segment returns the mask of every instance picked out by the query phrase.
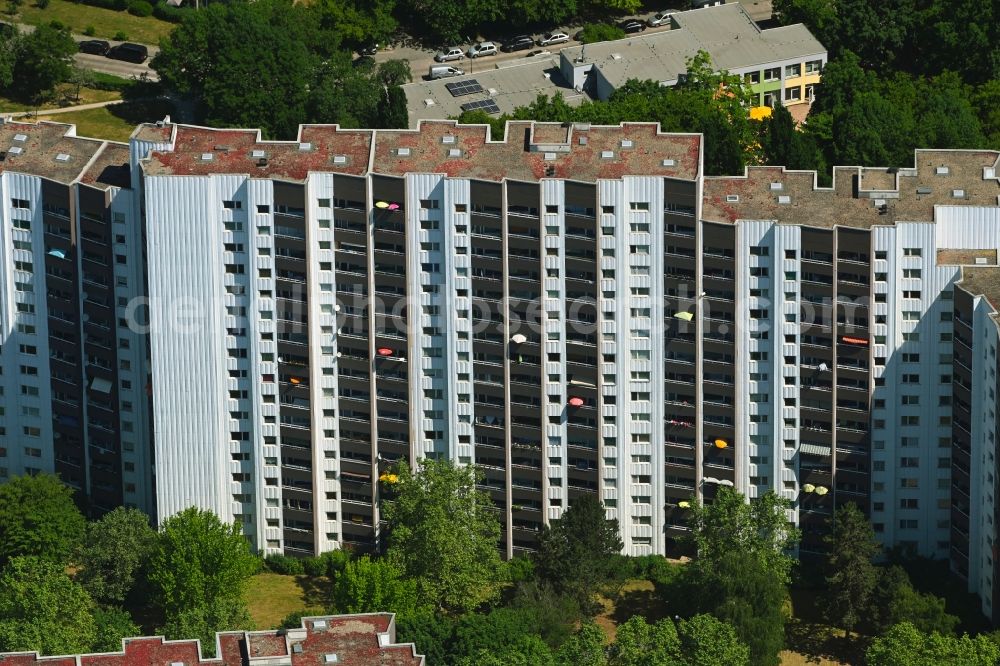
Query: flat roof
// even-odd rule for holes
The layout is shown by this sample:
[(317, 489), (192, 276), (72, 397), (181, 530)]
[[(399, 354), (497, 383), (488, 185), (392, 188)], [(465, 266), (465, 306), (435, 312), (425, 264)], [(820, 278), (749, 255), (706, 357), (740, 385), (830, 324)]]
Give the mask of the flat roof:
[(184, 125), (173, 125), (171, 150), (155, 151), (142, 163), (146, 175), (177, 175), (248, 174), (254, 177), (303, 181), (310, 172), (316, 171), (345, 173), (358, 175), (366, 173), (373, 132), (369, 130), (344, 130), (335, 125), (302, 125), (296, 141), (265, 141), (258, 130), (230, 129), (217, 129)]
[(676, 26), (671, 30), (634, 35), (623, 39), (566, 48), (559, 53), (564, 60), (573, 63), (582, 58), (582, 63), (593, 63), (612, 86), (618, 87), (631, 78), (673, 83), (686, 71), (686, 62), (701, 50), (708, 52), (716, 69), (732, 71), (762, 66), (770, 63), (826, 56), (827, 50), (802, 23), (761, 30), (740, 3), (732, 3), (676, 13), (672, 16)]
[(960, 280), (956, 284), (972, 296), (984, 296), (995, 312), (993, 316), (996, 321), (996, 313), (1000, 313), (1000, 267), (963, 267)]
[[(618, 178), (624, 175), (664, 176), (692, 180), (699, 175), (701, 135), (660, 132), (657, 123), (625, 123), (615, 126), (510, 121), (504, 137), (492, 137), (487, 125), (460, 125), (452, 120), (421, 121), (415, 130), (341, 130), (334, 126), (303, 126), (298, 142), (265, 142), (252, 130), (223, 130), (177, 125), (172, 150), (155, 151), (141, 163), (147, 176), (169, 175), (248, 174), (252, 177), (304, 181), (309, 172), (336, 172), (360, 175), (371, 173), (402, 176), (408, 173), (441, 173), (449, 176), (498, 181), (505, 179), (533, 181), (548, 177), (594, 182), (600, 178)], [(262, 151), (267, 165), (257, 166), (261, 158), (254, 151)], [(310, 145), (307, 150), (300, 149), (301, 142)]]
[[(507, 61), (491, 68), (476, 61), (474, 66), (465, 61), (454, 64), (468, 73), (464, 75), (429, 81), (422, 80), (401, 86), (407, 98), (407, 104), (411, 126), (415, 125), (418, 120), (456, 118), (463, 112), (462, 105), (483, 100), (493, 100), (499, 110), (499, 114), (511, 114), (516, 108), (529, 105), (541, 94), (552, 96), (560, 92), (569, 105), (577, 105), (588, 98), (585, 94), (574, 91), (563, 79), (559, 71), (559, 60), (557, 54)], [(475, 79), (482, 88), (482, 92), (455, 97), (448, 91), (448, 84)]]
[(107, 189), (111, 187), (131, 188), (130, 167), (130, 155), (128, 146), (124, 144), (110, 143), (105, 143), (87, 169), (80, 177), (80, 182), (99, 189)]
[(997, 249), (954, 249), (944, 248), (937, 250), (936, 261), (938, 265), (972, 266), (979, 265), (997, 265)]
[(702, 218), (708, 221), (731, 223), (741, 220), (772, 220), (778, 223), (830, 228), (837, 226), (868, 228), (878, 225), (891, 225), (898, 221), (935, 222), (935, 205), (996, 206), (1000, 203), (1000, 179), (984, 177), (984, 168), (1000, 166), (1000, 152), (971, 150), (915, 150), (914, 168), (885, 170), (856, 167), (834, 167), (831, 188), (817, 187), (815, 171), (788, 171), (783, 167), (748, 167), (744, 176), (705, 177), (704, 181)]
[(0, 122), (0, 152), (6, 154), (0, 162), (0, 172), (9, 171), (37, 176), (68, 185), (78, 179), (91, 160), (106, 142), (99, 140), (76, 137), (74, 125), (48, 122), (28, 123), (12, 121)]

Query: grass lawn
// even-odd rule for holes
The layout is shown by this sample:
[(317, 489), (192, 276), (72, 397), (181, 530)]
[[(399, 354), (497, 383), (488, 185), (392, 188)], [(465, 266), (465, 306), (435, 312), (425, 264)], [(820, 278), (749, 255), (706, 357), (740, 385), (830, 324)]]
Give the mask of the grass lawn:
[(56, 122), (72, 123), (77, 125), (77, 134), (81, 136), (116, 141), (127, 141), (136, 125), (141, 122), (155, 122), (171, 112), (169, 106), (161, 102), (151, 103), (125, 103), (113, 106), (38, 117)]
[(324, 577), (294, 576), (269, 573), (260, 573), (251, 579), (246, 596), (251, 616), (258, 629), (276, 628), (286, 616), (293, 612), (309, 609), (326, 609), (330, 603), (329, 597), (331, 585), (330, 580)]
[[(114, 91), (99, 90), (88, 88), (81, 88), (79, 98), (75, 98), (76, 91), (75, 86), (64, 84), (59, 89), (53, 99), (44, 103), (37, 107), (38, 110), (45, 110), (113, 100), (121, 98), (121, 93)], [(32, 111), (37, 108), (22, 101), (0, 96), (0, 112)]]
[(176, 25), (153, 17), (136, 17), (125, 11), (118, 11), (74, 3), (67, 0), (51, 0), (47, 8), (41, 9), (35, 6), (30, 0), (26, 0), (18, 10), (19, 15), (17, 20), (23, 23), (34, 25), (46, 24), (53, 20), (57, 20), (70, 27), (73, 32), (82, 34), (88, 26), (94, 26), (97, 38), (112, 39), (119, 30), (128, 35), (128, 40), (157, 46), (161, 37), (167, 36)]

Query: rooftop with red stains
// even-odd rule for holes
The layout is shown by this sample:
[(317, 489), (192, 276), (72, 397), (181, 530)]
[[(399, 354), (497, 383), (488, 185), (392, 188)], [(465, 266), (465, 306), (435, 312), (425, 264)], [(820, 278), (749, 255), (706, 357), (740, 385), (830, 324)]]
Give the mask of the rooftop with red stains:
[[(417, 130), (343, 130), (335, 126), (302, 126), (297, 142), (263, 141), (256, 130), (220, 130), (180, 125), (173, 126), (171, 150), (153, 152), (143, 164), (146, 175), (197, 175), (237, 173), (257, 177), (304, 181), (310, 172), (329, 172), (362, 175), (371, 172), (388, 175), (403, 175), (410, 172), (431, 173), (498, 181), (506, 178), (533, 182), (548, 177), (588, 181), (632, 175), (668, 176), (692, 180), (700, 174), (700, 135), (661, 133), (656, 123), (624, 123), (620, 126), (601, 126), (513, 121), (508, 124), (505, 137), (492, 138), (487, 125), (459, 125), (454, 121), (423, 121)], [(135, 136), (151, 130), (139, 128)]]
[(99, 140), (76, 137), (74, 125), (48, 122), (28, 123), (8, 121), (0, 123), (0, 172), (8, 171), (38, 176), (68, 185), (75, 181), (106, 142)]
[(248, 632), (226, 632), (217, 634), (215, 658), (201, 658), (199, 640), (168, 641), (160, 637), (125, 639), (123, 652), (69, 656), (41, 657), (35, 653), (16, 653), (0, 654), (0, 666), (195, 666), (252, 666), (265, 663), (269, 666), (302, 666), (335, 662), (339, 666), (423, 666), (426, 659), (418, 654), (414, 644), (395, 644), (395, 615), (388, 613), (303, 618), (301, 629)]
[(934, 221), (934, 205), (963, 205), (996, 206), (1000, 203), (1000, 151), (937, 150), (916, 150), (913, 168), (887, 169), (852, 167), (835, 167), (832, 188), (816, 187), (815, 171), (789, 171), (782, 167), (749, 167), (744, 176), (706, 177), (704, 183), (702, 218), (710, 221), (734, 223), (738, 220), (773, 220), (779, 223), (824, 227), (842, 226), (866, 228), (877, 225), (891, 225), (898, 221)]

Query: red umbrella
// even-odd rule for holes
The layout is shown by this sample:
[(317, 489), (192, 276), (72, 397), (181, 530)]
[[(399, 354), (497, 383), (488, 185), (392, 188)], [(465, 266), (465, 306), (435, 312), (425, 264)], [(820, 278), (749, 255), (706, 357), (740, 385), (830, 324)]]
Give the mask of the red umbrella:
[(382, 347), (377, 349), (377, 353), (381, 356), (386, 356), (384, 357), (392, 356), (394, 352), (391, 348), (386, 347)]
[(569, 405), (575, 407), (580, 407), (584, 405), (584, 401), (581, 397), (569, 397)]

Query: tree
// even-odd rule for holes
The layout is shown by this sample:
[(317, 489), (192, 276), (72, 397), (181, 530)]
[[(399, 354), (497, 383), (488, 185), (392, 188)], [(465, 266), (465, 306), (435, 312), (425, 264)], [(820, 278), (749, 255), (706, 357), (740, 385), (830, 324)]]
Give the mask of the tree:
[(197, 638), (201, 640), (202, 650), (206, 655), (215, 656), (215, 634), (220, 631), (243, 630), (253, 630), (254, 625), (242, 597), (223, 597), (210, 600), (199, 606), (187, 608), (175, 613), (171, 613), (166, 616), (166, 622), (161, 631), (168, 639), (184, 639)]
[(403, 572), (399, 565), (387, 559), (373, 560), (366, 555), (358, 559), (348, 562), (342, 571), (335, 577), (333, 593), (333, 611), (341, 613), (395, 612), (401, 618), (412, 614), (418, 609), (417, 587), (415, 580), (403, 578)]
[(650, 625), (642, 616), (636, 615), (617, 628), (616, 639), (609, 649), (608, 666), (660, 666), (680, 664), (680, 643), (674, 623), (667, 618)]
[(89, 652), (93, 646), (98, 633), (92, 613), (93, 602), (82, 586), (72, 581), (64, 571), (62, 565), (36, 557), (15, 557), (9, 561), (0, 574), (0, 652), (36, 650), (47, 655)]
[(585, 44), (622, 39), (626, 38), (626, 33), (618, 26), (606, 23), (590, 23), (585, 25), (579, 34), (579, 41)]
[(170, 517), (164, 523), (152, 551), (148, 572), (152, 600), (164, 613), (166, 624), (164, 630), (168, 637), (176, 638), (198, 636), (206, 640), (217, 631), (243, 628), (250, 625), (243, 594), (248, 579), (258, 568), (259, 562), (251, 552), (249, 543), (242, 534), (238, 523), (224, 525), (215, 514), (192, 507)]
[(558, 592), (572, 595), (586, 613), (594, 606), (593, 596), (600, 585), (612, 577), (615, 558), (620, 552), (623, 544), (619, 536), (618, 520), (608, 520), (603, 504), (593, 494), (584, 494), (577, 498), (559, 519), (544, 528), (539, 536), (535, 560), (537, 576), (552, 585)]
[(17, 61), (20, 42), (20, 36), (18, 32), (11, 30), (9, 31), (0, 25), (0, 90), (7, 88), (14, 82), (14, 71)]
[(851, 630), (857, 626), (868, 608), (877, 580), (873, 559), (880, 553), (881, 549), (871, 525), (855, 503), (848, 503), (840, 506), (829, 521), (830, 532), (823, 538), (828, 550), (826, 555), (827, 583), (826, 607), (830, 621), (845, 629), (849, 640)]
[(584, 622), (577, 633), (576, 633), (560, 646), (557, 656), (557, 661), (563, 666), (604, 666), (608, 663), (604, 644), (605, 635), (602, 629), (592, 622)]
[(40, 25), (31, 33), (21, 37), (16, 66), (14, 72), (14, 85), (21, 94), (36, 102), (53, 91), (57, 85), (68, 80), (72, 72), (73, 57), (78, 50), (68, 28), (49, 25)]
[(462, 616), (456, 624), (449, 646), (449, 655), (444, 663), (458, 663), (492, 651), (516, 650), (525, 635), (537, 635), (535, 616), (530, 610), (507, 608), (497, 608), (488, 613), (472, 613)]
[(701, 614), (679, 622), (677, 630), (680, 641), (680, 650), (684, 666), (747, 666), (750, 662), (750, 650), (746, 643), (740, 641), (733, 627), (707, 614)]
[(771, 491), (748, 503), (742, 495), (730, 487), (720, 486), (711, 504), (693, 503), (688, 516), (692, 542), (697, 552), (695, 567), (703, 571), (713, 569), (722, 557), (733, 552), (744, 553), (761, 563), (763, 571), (774, 576), (783, 584), (788, 584), (794, 560), (788, 553), (798, 539), (798, 531), (788, 525), (785, 511), (790, 503)]
[(92, 652), (109, 652), (122, 650), (122, 639), (143, 635), (140, 629), (134, 622), (130, 614), (123, 609), (115, 607), (96, 607), (93, 616), (97, 629), (97, 633)]
[(503, 577), (503, 564), (499, 556), (500, 525), (490, 496), (476, 488), (476, 484), (481, 475), (475, 468), (427, 458), (414, 473), (404, 462), (399, 469), (395, 500), (384, 508), (389, 527), (387, 556), (401, 566), (407, 576), (415, 579), (421, 597), (442, 610), (467, 611), (498, 598)]
[(946, 636), (936, 633), (922, 633), (910, 623), (902, 623), (893, 627), (883, 636), (875, 639), (866, 652), (866, 661), (869, 666), (937, 666), (944, 664), (959, 666), (994, 666), (1000, 659), (1000, 647), (985, 634), (970, 638), (967, 634), (960, 637)]
[(750, 648), (750, 664), (754, 666), (777, 666), (780, 662), (780, 652), (784, 646), (784, 632), (785, 616), (783, 610), (788, 591), (777, 571), (768, 568), (764, 561), (749, 551), (735, 549), (725, 553), (699, 583), (699, 569), (692, 566), (687, 573), (695, 578), (693, 588), (700, 602), (700, 607), (733, 627), (738, 638)]
[(472, 655), (460, 659), (454, 663), (458, 666), (555, 666), (554, 658), (548, 645), (537, 636), (532, 634), (526, 634), (521, 636), (512, 644), (497, 648), (484, 648)]
[(455, 622), (448, 616), (440, 613), (429, 611), (422, 611), (410, 617), (399, 618), (397, 624), (397, 641), (402, 643), (411, 642), (418, 646), (421, 653), (425, 655), (429, 664), (441, 664), (448, 663), (449, 647)]
[(897, 564), (877, 570), (877, 583), (871, 598), (869, 623), (876, 631), (883, 632), (900, 623), (910, 623), (920, 632), (929, 633), (935, 632), (944, 635), (953, 635), (960, 619), (946, 612), (945, 607), (945, 600), (932, 594), (919, 592), (915, 590), (905, 570)]
[(78, 578), (94, 599), (106, 603), (122, 603), (138, 581), (144, 574), (144, 568), (156, 541), (156, 533), (150, 526), (148, 517), (138, 509), (118, 507), (97, 521), (88, 524), (79, 560), (81, 567)]
[(62, 564), (66, 563), (82, 541), (86, 521), (72, 500), (73, 491), (51, 475), (42, 474), (31, 476), (22, 476), (0, 486), (0, 569), (13, 557), (24, 555), (36, 556)]
[(338, 32), (345, 45), (355, 48), (372, 43), (385, 44), (396, 31), (398, 24), (392, 13), (396, 4), (395, 0), (323, 0), (318, 6), (322, 24), (327, 29)]

